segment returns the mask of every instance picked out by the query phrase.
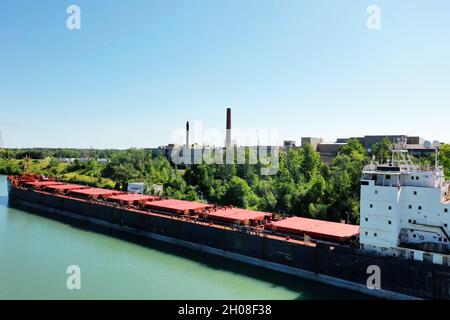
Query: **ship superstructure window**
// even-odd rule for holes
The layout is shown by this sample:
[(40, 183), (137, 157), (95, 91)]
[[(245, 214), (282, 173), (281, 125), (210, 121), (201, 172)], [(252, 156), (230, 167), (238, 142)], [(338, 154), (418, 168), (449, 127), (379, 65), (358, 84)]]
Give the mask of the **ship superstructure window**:
[(365, 235), (368, 236), (368, 232), (366, 230)]
[(417, 175), (416, 180), (419, 180), (419, 177)]
[(386, 175), (386, 179), (390, 180), (391, 178), (391, 176), (390, 175)]
[(377, 194), (378, 194), (378, 190), (375, 190), (374, 193)]
[(388, 223), (390, 226), (392, 223), (392, 221), (389, 220)]
[(420, 206), (419, 205), (418, 210), (422, 210), (422, 206)]
[(417, 195), (417, 191), (414, 191), (414, 195)]
[(444, 227), (447, 228), (447, 224), (445, 222)]
[(391, 210), (392, 210), (392, 206), (389, 206), (388, 209)]
[(411, 180), (414, 180), (414, 176), (411, 176)]
[(377, 233), (374, 233), (374, 237), (377, 237)]
[(370, 204), (370, 208), (373, 208), (373, 204)]
[(446, 208), (445, 207), (444, 212), (448, 213), (448, 208)]
[(412, 205), (409, 205), (409, 209), (412, 209)]
[(365, 221), (368, 222), (368, 218), (366, 216)]

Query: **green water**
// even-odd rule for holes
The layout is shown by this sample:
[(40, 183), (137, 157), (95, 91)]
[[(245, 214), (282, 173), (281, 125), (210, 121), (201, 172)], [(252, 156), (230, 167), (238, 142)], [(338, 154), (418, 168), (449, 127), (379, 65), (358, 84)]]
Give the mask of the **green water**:
[[(258, 299), (362, 299), (366, 296), (303, 280), (298, 278), (216, 257), (207, 255), (152, 241), (139, 242), (128, 239), (120, 239), (8, 207), (6, 177), (0, 175), (0, 299)], [(67, 275), (66, 270), (69, 265), (78, 265), (81, 269), (81, 290), (67, 290), (66, 285)]]

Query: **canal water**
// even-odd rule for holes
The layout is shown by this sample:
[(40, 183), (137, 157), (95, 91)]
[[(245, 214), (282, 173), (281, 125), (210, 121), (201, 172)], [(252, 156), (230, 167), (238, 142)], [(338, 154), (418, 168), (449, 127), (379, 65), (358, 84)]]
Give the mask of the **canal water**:
[[(133, 239), (123, 239), (47, 218), (8, 206), (6, 176), (0, 176), (0, 299), (178, 299), (242, 299), (246, 300), (285, 299), (365, 299), (366, 296), (324, 285), (302, 280), (295, 277), (213, 256), (203, 254), (153, 241), (144, 242)], [(79, 266), (81, 273), (80, 281), (81, 290), (68, 290), (66, 284), (68, 276), (67, 267), (73, 265)]]

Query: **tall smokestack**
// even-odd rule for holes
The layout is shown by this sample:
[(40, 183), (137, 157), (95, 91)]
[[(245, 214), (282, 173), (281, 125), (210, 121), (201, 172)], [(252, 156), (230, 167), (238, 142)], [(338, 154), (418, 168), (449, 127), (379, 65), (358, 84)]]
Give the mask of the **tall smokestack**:
[(231, 108), (227, 108), (227, 112), (226, 127), (226, 147), (231, 147)]
[(189, 121), (187, 121), (186, 124), (186, 148), (189, 148)]

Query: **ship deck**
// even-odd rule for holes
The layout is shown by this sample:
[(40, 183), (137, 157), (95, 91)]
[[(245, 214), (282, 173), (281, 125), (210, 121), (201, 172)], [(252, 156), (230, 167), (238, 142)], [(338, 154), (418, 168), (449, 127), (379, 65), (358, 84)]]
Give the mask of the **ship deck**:
[(30, 190), (37, 193), (100, 205), (123, 209), (127, 211), (145, 215), (151, 215), (168, 219), (173, 219), (220, 229), (231, 230), (303, 245), (314, 246), (319, 242), (334, 242), (338, 244), (350, 244), (359, 234), (359, 227), (355, 226), (312, 219), (296, 217), (273, 220), (274, 214), (237, 208), (230, 206), (219, 208), (212, 204), (172, 199), (163, 199), (158, 196), (151, 195), (133, 194), (115, 190), (96, 188), (56, 181), (35, 179), (28, 177), (24, 178), (11, 176), (15, 188)]
[[(236, 226), (216, 224), (211, 221), (204, 221), (199, 218), (194, 216), (159, 213), (148, 210), (139, 209), (129, 205), (126, 209), (128, 211), (146, 215), (150, 215), (168, 219), (175, 219), (181, 221), (207, 226), (212, 228), (216, 228), (224, 230), (241, 232), (243, 229)], [(254, 228), (249, 228), (248, 233), (256, 236), (265, 237), (301, 245), (315, 247), (316, 243), (308, 241), (304, 241), (287, 236), (283, 236), (267, 233), (263, 227)], [(54, 193), (41, 190), (34, 190), (34, 192), (47, 195), (95, 204), (103, 206), (118, 207), (112, 202), (110, 203), (105, 201), (93, 199), (85, 199), (68, 195)], [(26, 190), (28, 189), (24, 188), (22, 189)]]

